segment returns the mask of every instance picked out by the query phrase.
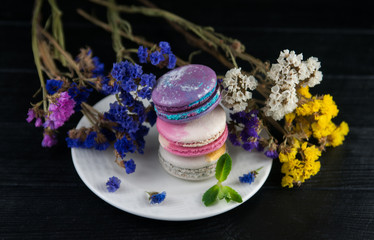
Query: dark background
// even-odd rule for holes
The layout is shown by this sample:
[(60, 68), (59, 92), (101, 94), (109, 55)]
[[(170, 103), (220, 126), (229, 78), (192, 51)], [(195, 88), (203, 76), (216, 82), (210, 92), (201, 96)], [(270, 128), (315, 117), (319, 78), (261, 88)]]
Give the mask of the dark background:
[[(321, 158), (322, 170), (299, 188), (285, 189), (280, 186), (280, 164), (275, 160), (270, 176), (260, 191), (245, 203), (226, 213), (206, 219), (186, 222), (170, 222), (151, 220), (129, 214), (107, 204), (90, 191), (80, 179), (73, 166), (70, 153), (64, 141), (66, 131), (75, 126), (81, 115), (77, 113), (61, 131), (58, 145), (50, 149), (41, 148), (42, 132), (25, 121), (27, 110), (33, 94), (40, 86), (31, 51), (31, 27), (30, 23), (33, 1), (4, 0), (0, 4), (0, 114), (0, 239), (44, 238), (59, 239), (110, 239), (114, 238), (135, 239), (374, 239), (374, 155), (373, 151), (374, 117), (372, 104), (374, 87), (374, 25), (373, 8), (368, 1), (286, 1), (266, 0), (244, 1), (157, 1), (159, 6), (201, 25), (213, 26), (217, 31), (238, 39), (247, 46), (247, 51), (262, 60), (275, 61), (281, 50), (288, 48), (304, 54), (305, 59), (311, 56), (318, 57), (321, 62), (324, 79), (311, 93), (331, 93), (341, 111), (335, 122), (348, 121), (350, 132), (343, 146), (327, 150)], [(110, 34), (89, 23), (76, 14), (75, 9), (79, 7), (105, 17), (104, 9), (85, 1), (57, 1), (64, 14), (63, 18), (67, 49), (74, 55), (78, 53), (80, 47), (90, 46), (106, 65), (108, 71), (115, 60)], [(175, 53), (185, 59), (193, 49), (162, 20), (133, 16), (124, 17), (132, 23), (135, 34), (145, 36), (154, 43), (163, 40), (171, 42)], [(218, 74), (224, 74), (227, 69), (208, 56), (204, 54), (195, 58), (195, 62), (206, 64), (214, 68)], [(89, 99), (90, 104), (98, 101), (103, 96), (95, 95)], [(125, 47), (137, 47), (125, 41)]]

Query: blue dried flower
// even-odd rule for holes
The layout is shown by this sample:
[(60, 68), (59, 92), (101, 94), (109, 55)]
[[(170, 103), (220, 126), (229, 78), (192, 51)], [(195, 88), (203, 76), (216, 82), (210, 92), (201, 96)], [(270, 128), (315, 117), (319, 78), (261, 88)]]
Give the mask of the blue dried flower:
[(129, 115), (128, 109), (125, 105), (121, 105), (117, 102), (115, 102), (110, 104), (110, 108), (108, 112), (104, 113), (104, 119), (117, 123), (117, 126), (112, 127), (114, 129), (121, 132), (135, 132), (137, 131), (139, 126), (139, 122), (135, 121), (133, 117)]
[(251, 184), (253, 182), (254, 182), (256, 176), (255, 172), (251, 172), (247, 174), (243, 174), (245, 175), (239, 177), (239, 181), (242, 183), (246, 183)]
[(132, 107), (135, 103), (135, 101), (133, 97), (130, 93), (122, 91), (119, 96), (121, 100), (122, 104), (128, 107)]
[(156, 192), (148, 193), (149, 194), (149, 198), (150, 204), (159, 204), (165, 200), (166, 196), (166, 192), (164, 191), (160, 193)]
[(84, 146), (84, 142), (82, 141), (78, 138), (70, 138), (68, 137), (65, 139), (67, 143), (67, 146), (70, 148), (83, 148)]
[(156, 111), (155, 113), (153, 106), (152, 108), (146, 115), (146, 120), (152, 127), (156, 122), (157, 116)]
[(141, 46), (139, 46), (138, 51), (139, 62), (142, 63), (147, 63), (148, 51), (149, 50), (145, 47)]
[(86, 102), (90, 94), (93, 90), (86, 87), (78, 87), (76, 83), (72, 83), (69, 88), (68, 91), (69, 96), (76, 102), (74, 109), (76, 112), (81, 110), (81, 104), (82, 102)]
[(151, 98), (152, 93), (152, 89), (150, 88), (145, 87), (143, 88), (139, 91), (138, 92), (138, 96), (142, 98), (142, 99), (146, 99), (150, 100)]
[(170, 54), (171, 52), (171, 48), (169, 43), (165, 41), (161, 41), (159, 44), (159, 46), (161, 49), (161, 53), (164, 54)]
[(114, 176), (110, 178), (109, 179), (106, 184), (107, 188), (108, 191), (110, 192), (114, 192), (118, 190), (120, 186), (121, 180)]
[(100, 132), (104, 135), (108, 142), (111, 142), (115, 140), (116, 139), (115, 134), (114, 132), (106, 128), (101, 128)]
[(107, 140), (106, 142), (98, 143), (100, 142), (95, 142), (95, 149), (101, 151), (106, 150), (110, 145), (110, 144)]
[(93, 74), (92, 78), (93, 77), (96, 77), (103, 76), (105, 71), (104, 66), (104, 64), (100, 62), (99, 58), (96, 56), (94, 57), (92, 57), (92, 61), (94, 65), (95, 68), (94, 68), (92, 72)]
[(134, 163), (133, 159), (128, 160), (130, 161), (124, 161), (124, 164), (127, 175), (128, 174), (135, 172), (136, 166), (135, 161)]
[(154, 74), (150, 73), (151, 74), (144, 74), (141, 76), (140, 85), (143, 86), (147, 86), (151, 88), (153, 88), (155, 86), (156, 82), (156, 76)]
[(150, 60), (152, 65), (156, 65), (160, 63), (160, 62), (165, 60), (165, 59), (162, 53), (158, 51), (156, 51), (150, 54)]
[(169, 69), (173, 69), (175, 67), (176, 63), (177, 60), (175, 55), (171, 53), (169, 55), (169, 59), (167, 67)]
[(59, 80), (51, 79), (49, 80), (47, 80), (46, 85), (46, 89), (48, 94), (52, 95), (56, 93), (62, 86), (63, 85), (63, 81)]
[(107, 77), (103, 77), (105, 78), (102, 78), (101, 83), (102, 87), (101, 88), (101, 92), (106, 95), (110, 95), (119, 93), (119, 86), (118, 82), (114, 79), (111, 79)]
[(95, 141), (96, 136), (97, 138), (97, 133), (95, 131), (91, 131), (87, 136), (84, 142), (84, 147), (87, 148), (91, 148), (95, 146), (96, 142)]
[(138, 78), (140, 78), (142, 74), (143, 73), (142, 68), (140, 65), (134, 64), (126, 60), (126, 61), (113, 64), (113, 68), (111, 72), (111, 74), (116, 80), (121, 82), (121, 86), (125, 86), (128, 81)]
[(114, 145), (114, 147), (116, 151), (122, 159), (127, 155), (125, 154), (129, 152), (134, 153), (135, 151), (135, 147), (133, 142), (129, 140), (128, 140), (126, 136), (123, 137), (123, 138), (116, 141)]

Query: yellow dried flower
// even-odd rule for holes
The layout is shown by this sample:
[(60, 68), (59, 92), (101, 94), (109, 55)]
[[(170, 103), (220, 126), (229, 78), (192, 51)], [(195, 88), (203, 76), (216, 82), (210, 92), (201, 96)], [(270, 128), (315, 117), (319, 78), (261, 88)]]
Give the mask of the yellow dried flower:
[(321, 165), (318, 159), (321, 155), (321, 151), (314, 145), (308, 146), (308, 142), (304, 142), (300, 145), (299, 143), (298, 148), (292, 148), (291, 152), (296, 151), (301, 153), (302, 159), (300, 160), (296, 158), (296, 154), (294, 155), (289, 154), (284, 154), (283, 164), (281, 168), (281, 172), (286, 175), (282, 179), (282, 186), (292, 188), (295, 183), (299, 184), (304, 182), (312, 176), (316, 175), (320, 169)]
[(321, 101), (321, 105), (320, 110), (321, 114), (328, 116), (330, 119), (336, 117), (339, 111), (337, 107), (337, 106), (333, 100), (332, 96), (328, 94), (324, 95), (322, 100)]
[(331, 134), (336, 129), (336, 125), (333, 123), (329, 117), (330, 116), (323, 115), (319, 117), (318, 121), (311, 124), (312, 132), (313, 130), (313, 136), (317, 139), (321, 139), (319, 138), (325, 137)]
[(313, 101), (309, 101), (309, 102), (303, 104), (297, 108), (296, 107), (296, 111), (295, 111), (298, 116), (309, 116), (315, 113), (319, 112), (319, 109), (320, 111), (322, 101), (318, 100), (314, 98)]
[(282, 187), (287, 187), (292, 188), (293, 186), (293, 181), (294, 181), (292, 177), (288, 175), (287, 175), (282, 178), (282, 182), (281, 183)]
[(309, 86), (302, 87), (302, 85), (298, 90), (297, 88), (297, 93), (298, 93), (306, 98), (311, 98), (312, 96), (309, 91)]
[(291, 148), (286, 152), (287, 151), (283, 152), (282, 151), (279, 155), (279, 158), (280, 162), (287, 162), (291, 160), (295, 159), (297, 152), (297, 148)]
[(303, 151), (304, 151), (304, 155), (306, 160), (312, 162), (316, 161), (321, 155), (321, 151), (314, 145), (313, 145), (310, 147), (306, 147), (307, 142), (305, 142), (302, 147)]
[(331, 146), (335, 147), (341, 145), (349, 131), (349, 128), (347, 123), (343, 121), (340, 125), (339, 127), (335, 128), (335, 129), (327, 138), (327, 142), (326, 146)]
[(292, 121), (295, 119), (296, 115), (295, 113), (288, 113), (290, 114), (286, 114), (285, 117), (285, 121), (287, 125), (291, 125)]
[(312, 134), (310, 123), (306, 118), (302, 117), (298, 117), (296, 122), (296, 126), (295, 131), (298, 133), (304, 133), (307, 138), (309, 138)]

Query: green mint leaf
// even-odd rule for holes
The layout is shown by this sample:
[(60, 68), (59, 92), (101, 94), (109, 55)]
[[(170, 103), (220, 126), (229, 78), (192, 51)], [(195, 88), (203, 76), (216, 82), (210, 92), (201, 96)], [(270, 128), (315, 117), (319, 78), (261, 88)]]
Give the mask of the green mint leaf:
[(224, 153), (219, 159), (216, 166), (216, 173), (215, 175), (218, 181), (221, 182), (225, 181), (227, 178), (231, 170), (232, 164), (232, 160), (228, 153)]
[(224, 189), (223, 188), (225, 187), (220, 184), (218, 184), (219, 186), (219, 192), (217, 197), (220, 201), (221, 200), (226, 197), (225, 194)]
[(202, 200), (205, 206), (209, 206), (213, 204), (215, 202), (220, 191), (220, 189), (218, 185), (214, 185), (205, 192), (202, 198)]
[(224, 186), (222, 189), (224, 195), (227, 202), (229, 202), (231, 200), (239, 203), (243, 202), (241, 195), (235, 191), (235, 190), (228, 186)]

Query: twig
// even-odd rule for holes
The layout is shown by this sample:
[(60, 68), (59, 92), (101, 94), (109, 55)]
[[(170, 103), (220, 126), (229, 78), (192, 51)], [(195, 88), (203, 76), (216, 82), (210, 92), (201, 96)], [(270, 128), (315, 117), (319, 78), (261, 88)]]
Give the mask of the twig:
[(80, 79), (81, 79), (85, 78), (83, 77), (77, 64), (70, 55), (71, 54), (67, 53), (49, 33), (39, 26), (38, 30), (39, 30), (41, 34), (46, 37), (55, 48), (63, 55), (70, 66), (71, 67), (73, 68)]
[[(113, 30), (109, 25), (90, 15), (83, 10), (81, 9), (77, 9), (78, 14), (85, 18), (85, 19), (98, 26), (109, 32), (112, 32)], [(143, 39), (142, 38), (135, 35), (130, 35), (122, 31), (119, 31), (120, 35), (125, 38), (131, 41), (136, 43), (136, 44), (145, 46), (149, 48), (151, 48), (156, 45), (156, 44)], [(178, 57), (177, 58), (177, 63), (175, 63), (179, 66), (187, 65), (189, 63), (185, 61)]]

